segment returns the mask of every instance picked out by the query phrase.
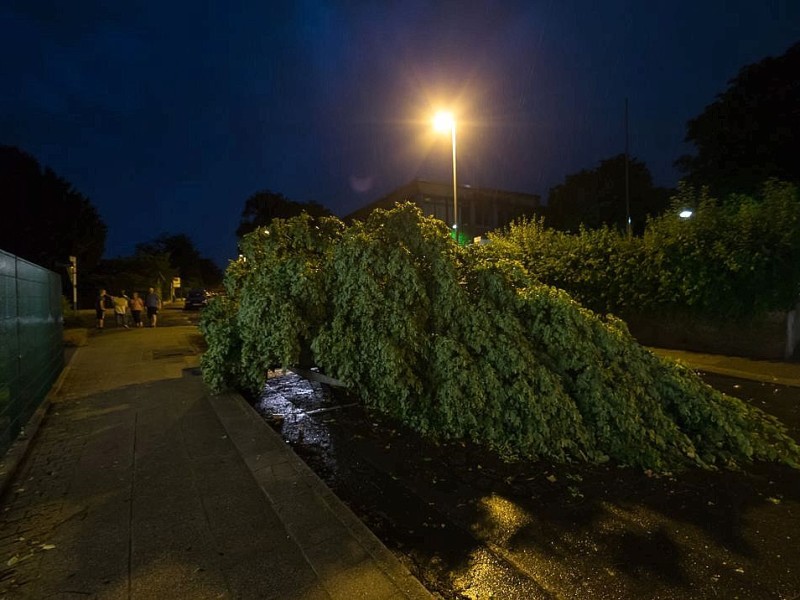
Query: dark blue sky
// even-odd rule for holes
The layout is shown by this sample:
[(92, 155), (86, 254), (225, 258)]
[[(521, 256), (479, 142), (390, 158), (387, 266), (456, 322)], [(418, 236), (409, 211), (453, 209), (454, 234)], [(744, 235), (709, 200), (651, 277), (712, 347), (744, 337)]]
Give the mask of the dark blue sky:
[(235, 232), (247, 196), (266, 188), (298, 201), (315, 200), (341, 216), (414, 178), (450, 180), (450, 137), (433, 134), (429, 120), (438, 106), (457, 106), (459, 182), (543, 194), (567, 175), (624, 150), (624, 99), (629, 98), (630, 153), (650, 167), (657, 184), (673, 186), (679, 178), (672, 161), (691, 149), (683, 143), (686, 121), (702, 112), (743, 65), (781, 54), (800, 38), (800, 1), (697, 0), (670, 2), (612, 1), (426, 2), (415, 0), (316, 2), (140, 2), (5, 0), (0, 7), (0, 143), (19, 146), (72, 182), (97, 207), (109, 228), (106, 256), (132, 254), (134, 245), (164, 232), (189, 234), (201, 252), (223, 264), (236, 255)]

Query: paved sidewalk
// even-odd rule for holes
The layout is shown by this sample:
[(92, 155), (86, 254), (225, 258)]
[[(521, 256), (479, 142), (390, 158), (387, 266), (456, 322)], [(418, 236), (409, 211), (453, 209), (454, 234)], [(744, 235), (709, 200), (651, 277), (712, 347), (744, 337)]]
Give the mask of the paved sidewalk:
[(656, 355), (673, 359), (684, 363), (694, 369), (728, 376), (796, 387), (800, 387), (800, 362), (789, 362), (758, 360), (677, 350), (650, 348)]
[(0, 506), (0, 598), (155, 598), (363, 599), (390, 600), (431, 598), (429, 593), (303, 463), (238, 394), (211, 395), (199, 375), (199, 335), (195, 326), (107, 331), (91, 337), (89, 345), (79, 348), (51, 394), (50, 407), (7, 489)]

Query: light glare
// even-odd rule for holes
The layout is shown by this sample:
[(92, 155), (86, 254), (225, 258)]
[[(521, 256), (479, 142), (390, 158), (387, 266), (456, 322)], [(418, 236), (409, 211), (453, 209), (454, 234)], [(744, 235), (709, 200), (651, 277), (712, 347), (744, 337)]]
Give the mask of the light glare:
[(436, 130), (441, 131), (448, 131), (453, 129), (454, 125), (454, 120), (453, 115), (449, 112), (442, 111), (437, 113), (434, 118), (434, 126)]

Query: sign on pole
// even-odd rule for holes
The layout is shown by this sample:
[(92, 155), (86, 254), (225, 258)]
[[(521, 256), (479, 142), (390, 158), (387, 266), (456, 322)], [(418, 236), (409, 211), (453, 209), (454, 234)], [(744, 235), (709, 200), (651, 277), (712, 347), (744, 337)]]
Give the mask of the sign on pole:
[(77, 299), (77, 256), (69, 256), (70, 265), (69, 269), (71, 281), (73, 289), (73, 310), (76, 311), (78, 310)]
[(181, 277), (173, 277), (172, 280), (171, 290), (170, 294), (172, 303), (175, 301), (176, 293), (174, 291), (181, 287)]

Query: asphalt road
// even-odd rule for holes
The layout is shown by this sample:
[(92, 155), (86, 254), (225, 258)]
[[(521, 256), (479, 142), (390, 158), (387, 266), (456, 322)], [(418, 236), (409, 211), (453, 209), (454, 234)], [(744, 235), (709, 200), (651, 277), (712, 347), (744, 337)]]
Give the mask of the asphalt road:
[[(505, 464), (471, 444), (434, 444), (388, 421), (366, 414), (352, 398), (341, 397), (290, 375), (274, 378), (259, 404), (264, 415), (280, 414), (274, 425), (305, 460), (429, 588), (445, 598), (704, 599), (795, 599), (800, 593), (800, 471), (773, 465), (753, 465), (744, 472), (708, 472), (695, 470), (663, 477), (616, 466), (553, 465), (545, 462)], [(710, 384), (747, 400), (780, 417), (796, 438), (800, 429), (800, 389), (707, 375)]]

